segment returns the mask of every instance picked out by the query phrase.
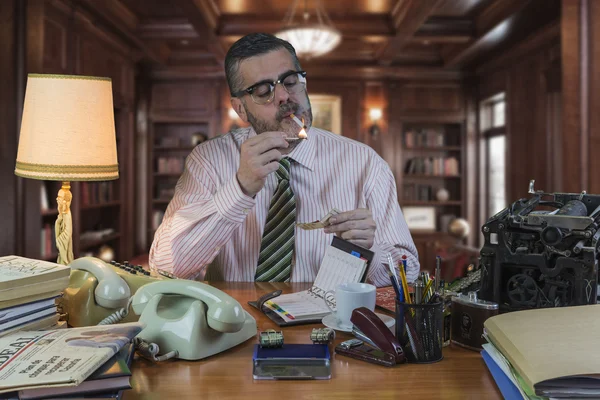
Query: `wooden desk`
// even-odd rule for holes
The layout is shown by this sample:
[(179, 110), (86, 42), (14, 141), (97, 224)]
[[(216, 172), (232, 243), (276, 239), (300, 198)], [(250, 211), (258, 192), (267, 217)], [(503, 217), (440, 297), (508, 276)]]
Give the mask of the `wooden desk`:
[[(444, 359), (440, 362), (427, 365), (405, 364), (390, 368), (374, 365), (342, 356), (332, 355), (332, 379), (325, 381), (255, 381), (252, 377), (252, 359), (253, 347), (258, 341), (251, 339), (236, 347), (207, 359), (190, 362), (181, 360), (153, 363), (137, 356), (133, 363), (132, 389), (125, 392), (124, 399), (220, 399), (265, 399), (276, 398), (288, 400), (293, 398), (312, 399), (400, 399), (498, 399), (502, 398), (479, 353), (458, 348), (448, 347), (444, 349)], [(231, 283), (218, 282), (212, 285), (235, 297), (257, 321), (258, 331), (269, 329), (283, 330), (286, 343), (310, 343), (310, 334), (312, 328), (323, 325), (305, 325), (297, 327), (280, 328), (257, 310), (247, 305), (247, 301), (254, 300), (264, 293), (277, 289), (283, 289), (287, 292), (307, 289), (307, 284)], [(336, 344), (353, 337), (349, 334), (336, 332)]]

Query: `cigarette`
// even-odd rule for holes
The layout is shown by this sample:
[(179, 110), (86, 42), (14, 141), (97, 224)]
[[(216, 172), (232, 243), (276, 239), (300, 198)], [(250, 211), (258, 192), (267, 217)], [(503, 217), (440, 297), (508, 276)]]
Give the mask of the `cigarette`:
[(290, 116), (301, 128), (306, 129), (307, 127), (305, 126), (303, 121), (302, 121), (297, 117), (294, 114), (290, 114)]

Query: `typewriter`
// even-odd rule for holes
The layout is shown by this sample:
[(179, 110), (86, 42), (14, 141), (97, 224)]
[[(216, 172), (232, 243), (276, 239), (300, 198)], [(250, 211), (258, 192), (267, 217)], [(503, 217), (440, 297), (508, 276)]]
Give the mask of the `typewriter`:
[(498, 303), (501, 312), (538, 308), (582, 305), (597, 303), (597, 289), (598, 257), (600, 214), (600, 195), (564, 193), (548, 193), (534, 190), (534, 180), (529, 186), (530, 199), (520, 199), (490, 218), (482, 227), (485, 242), (480, 252), (481, 284), (479, 294), (480, 298)]

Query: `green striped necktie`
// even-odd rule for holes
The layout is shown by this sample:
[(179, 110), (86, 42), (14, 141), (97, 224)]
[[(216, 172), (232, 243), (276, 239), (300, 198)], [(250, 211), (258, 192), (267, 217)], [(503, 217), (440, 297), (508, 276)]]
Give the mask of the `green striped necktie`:
[(278, 180), (278, 185), (269, 207), (259, 255), (257, 270), (255, 276), (255, 281), (266, 282), (289, 282), (291, 274), (291, 266), (294, 253), (294, 234), (296, 215), (296, 201), (289, 182), (289, 173), (290, 161), (287, 157), (279, 160), (279, 167), (276, 173)]

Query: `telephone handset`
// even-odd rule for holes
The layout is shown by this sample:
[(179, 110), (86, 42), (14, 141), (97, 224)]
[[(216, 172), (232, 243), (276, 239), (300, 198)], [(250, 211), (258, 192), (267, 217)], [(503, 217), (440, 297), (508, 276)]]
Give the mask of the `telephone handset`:
[(252, 316), (246, 312), (234, 298), (215, 288), (201, 282), (186, 280), (167, 281), (151, 283), (140, 288), (133, 297), (131, 305), (134, 312), (141, 315), (139, 321), (145, 324), (145, 328), (139, 333), (138, 338), (158, 345), (161, 351), (176, 354), (177, 358), (192, 360), (201, 359), (216, 354), (256, 336), (257, 332), (256, 322)]
[(96, 303), (103, 307), (112, 309), (120, 307), (124, 307), (131, 296), (131, 292), (129, 287), (125, 281), (109, 266), (99, 259), (91, 257), (82, 257), (71, 262), (70, 268), (87, 271), (96, 277), (98, 284), (94, 291)]
[[(62, 314), (66, 316), (69, 326), (78, 327), (95, 325), (126, 306), (130, 296), (143, 286), (149, 283), (170, 279), (161, 274), (145, 270), (140, 266), (136, 266), (114, 262), (108, 263), (93, 257), (83, 257), (75, 260), (70, 264), (71, 270), (69, 285), (64, 291), (62, 298), (59, 298), (59, 305)], [(135, 322), (139, 318), (135, 313), (129, 313), (121, 322)]]

